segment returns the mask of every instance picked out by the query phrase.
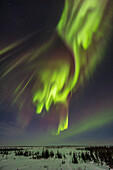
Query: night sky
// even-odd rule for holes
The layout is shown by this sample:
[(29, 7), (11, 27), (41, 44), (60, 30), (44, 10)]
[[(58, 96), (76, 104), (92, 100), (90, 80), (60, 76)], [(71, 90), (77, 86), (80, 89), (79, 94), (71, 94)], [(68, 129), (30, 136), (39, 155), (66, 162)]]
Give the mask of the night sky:
[[(113, 35), (108, 40), (106, 51), (104, 53), (104, 58), (98, 66), (94, 73), (91, 75), (90, 79), (85, 82), (75, 93), (73, 93), (70, 101), (69, 112), (69, 125), (68, 129), (63, 131), (60, 135), (55, 136), (51, 134), (51, 130), (54, 126), (54, 122), (52, 116), (54, 117), (55, 113), (54, 108), (45, 114), (46, 110), (43, 110), (42, 114), (38, 115), (35, 112), (35, 107), (30, 102), (26, 103), (25, 101), (25, 106), (22, 112), (18, 109), (18, 104), (13, 103), (12, 94), (14, 89), (13, 87), (18, 83), (21, 78), (20, 68), (17, 68), (6, 76), (6, 78), (0, 79), (0, 145), (72, 145), (70, 144), (79, 145), (113, 145), (113, 76), (113, 55), (112, 51), (113, 43)], [(32, 0), (32, 4), (30, 0), (21, 1), (19, 0), (0, 0), (0, 49), (2, 49), (21, 38), (26, 37), (33, 35), (29, 40), (25, 42), (23, 46), (19, 48), (14, 55), (4, 60), (1, 59), (5, 58), (6, 54), (1, 57), (0, 60), (0, 77), (3, 73), (4, 67), (5, 67), (15, 58), (16, 58), (15, 54), (19, 54), (23, 53), (31, 48), (33, 50), (34, 46), (38, 46), (43, 43), (49, 40), (56, 30), (56, 27), (60, 19), (63, 9), (64, 5), (64, 1), (56, 0), (54, 2), (51, 0), (47, 1), (43, 0)], [(64, 53), (62, 51), (64, 47), (61, 42), (61, 54), (65, 54), (68, 50)], [(21, 70), (24, 69), (24, 63)], [(25, 97), (30, 97), (27, 94)], [(25, 93), (29, 93), (29, 90)]]

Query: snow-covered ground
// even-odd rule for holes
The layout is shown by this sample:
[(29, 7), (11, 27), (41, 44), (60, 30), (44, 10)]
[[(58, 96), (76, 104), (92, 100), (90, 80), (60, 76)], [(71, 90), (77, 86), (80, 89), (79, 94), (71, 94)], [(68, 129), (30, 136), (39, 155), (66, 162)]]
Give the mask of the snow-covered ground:
[[(29, 153), (27, 156), (23, 155), (18, 155), (19, 151), (19, 150), (16, 150), (8, 151), (8, 155), (7, 152), (1, 151), (0, 158), (0, 170), (44, 170), (42, 169), (47, 170), (108, 170), (110, 169), (103, 161), (103, 164), (99, 163), (100, 162), (96, 163), (95, 164), (93, 160), (84, 162), (82, 158), (78, 155), (81, 155), (83, 152), (85, 155), (86, 151), (88, 154), (90, 151), (83, 150), (79, 149), (78, 150), (74, 147), (70, 147), (54, 148), (33, 147), (32, 147), (21, 147), (24, 149), (20, 151), (24, 152), (22, 153)], [(49, 152), (53, 151), (54, 155), (55, 156), (51, 157), (50, 156), (46, 159), (42, 158), (43, 157), (37, 158), (37, 155), (42, 155), (42, 152), (46, 150), (46, 148)], [(73, 155), (74, 152), (79, 163), (72, 163)], [(56, 156), (58, 152), (59, 154), (60, 152), (61, 158), (59, 158)], [(18, 149), (22, 149), (20, 148), (18, 147)]]

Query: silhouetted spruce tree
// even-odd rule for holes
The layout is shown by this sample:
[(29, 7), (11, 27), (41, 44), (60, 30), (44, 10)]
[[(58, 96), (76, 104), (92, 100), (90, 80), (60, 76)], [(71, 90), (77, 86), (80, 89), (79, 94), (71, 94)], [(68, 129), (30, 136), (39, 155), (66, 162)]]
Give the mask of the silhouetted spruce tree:
[(29, 156), (27, 149), (24, 153), (24, 156)]
[(64, 156), (64, 159), (66, 159), (65, 153), (63, 156)]
[(69, 154), (71, 157), (72, 153), (71, 150)]
[(42, 158), (47, 159), (48, 159), (50, 155), (49, 156), (49, 152), (48, 149), (44, 150), (43, 148), (42, 154)]
[(86, 159), (84, 153), (82, 152), (81, 156), (84, 162), (86, 162)]
[(49, 154), (48, 148), (47, 150), (46, 148), (45, 155), (45, 159), (48, 159), (50, 155)]
[(62, 164), (65, 164), (65, 161), (62, 160)]
[(91, 161), (91, 159), (89, 153), (87, 153), (86, 151), (85, 156), (86, 161)]
[(58, 150), (57, 149), (57, 153), (55, 157), (59, 159), (63, 159), (62, 158), (61, 152), (60, 154)]
[(31, 151), (29, 151), (29, 156), (31, 156)]
[(93, 151), (91, 151), (90, 154), (91, 157), (94, 162), (96, 163), (96, 160), (93, 154)]
[(77, 164), (78, 164), (77, 158), (76, 157), (74, 152), (73, 154), (72, 163)]
[(54, 155), (53, 151), (50, 151), (50, 157), (53, 158), (54, 156)]
[(42, 151), (42, 156), (40, 157), (45, 158), (45, 154), (44, 147)]

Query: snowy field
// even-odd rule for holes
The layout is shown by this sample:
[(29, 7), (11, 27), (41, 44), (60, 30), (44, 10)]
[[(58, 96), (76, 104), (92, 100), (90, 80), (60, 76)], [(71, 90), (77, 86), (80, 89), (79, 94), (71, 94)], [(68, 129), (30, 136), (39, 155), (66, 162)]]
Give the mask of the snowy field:
[(109, 148), (88, 148), (67, 147), (14, 147), (1, 147), (0, 150), (0, 170), (112, 170), (113, 154), (113, 147)]

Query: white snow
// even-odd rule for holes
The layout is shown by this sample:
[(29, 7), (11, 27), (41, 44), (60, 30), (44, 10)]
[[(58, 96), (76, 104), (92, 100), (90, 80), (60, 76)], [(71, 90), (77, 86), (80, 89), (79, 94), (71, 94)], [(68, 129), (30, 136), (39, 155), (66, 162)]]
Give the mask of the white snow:
[[(32, 156), (24, 157), (26, 156), (15, 156), (15, 151), (11, 151), (10, 154), (6, 155), (0, 154), (0, 170), (44, 170), (65, 170), (110, 170), (108, 169), (110, 168), (105, 165), (101, 166), (96, 164), (92, 162), (88, 163), (83, 163), (73, 164), (72, 161), (73, 152), (81, 152), (81, 150), (74, 150), (76, 149), (72, 147), (72, 148), (65, 147), (63, 148), (46, 148), (50, 151), (52, 150), (56, 155), (57, 151), (58, 150), (61, 154), (65, 154), (66, 156), (65, 160), (64, 157), (62, 159), (54, 158), (56, 157), (45, 159), (32, 159)], [(24, 148), (24, 149), (32, 152), (36, 152), (39, 151), (40, 155), (44, 147), (34, 147), (32, 148)], [(69, 154), (71, 150), (72, 154), (70, 156)], [(64, 165), (63, 163), (62, 165), (62, 161), (65, 161)]]

